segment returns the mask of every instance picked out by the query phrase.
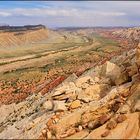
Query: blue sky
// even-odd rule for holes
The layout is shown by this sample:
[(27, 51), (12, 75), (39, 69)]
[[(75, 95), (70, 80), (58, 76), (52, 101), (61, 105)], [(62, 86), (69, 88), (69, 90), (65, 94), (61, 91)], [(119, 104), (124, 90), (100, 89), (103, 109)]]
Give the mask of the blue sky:
[(49, 27), (53, 27), (74, 26), (139, 26), (140, 24), (140, 11), (139, 13), (140, 6), (140, 2), (138, 1), (4, 1), (0, 1), (0, 24), (20, 25), (31, 24), (43, 24)]

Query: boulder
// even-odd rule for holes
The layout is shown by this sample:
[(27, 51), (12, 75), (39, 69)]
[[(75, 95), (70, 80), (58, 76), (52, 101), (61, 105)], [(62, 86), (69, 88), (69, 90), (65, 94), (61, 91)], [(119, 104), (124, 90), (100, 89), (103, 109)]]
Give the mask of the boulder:
[(81, 106), (80, 100), (76, 100), (72, 102), (70, 106), (71, 109), (73, 109), (77, 108)]
[(75, 111), (75, 112), (67, 114), (67, 115), (64, 116), (66, 117), (61, 118), (57, 124), (57, 131), (58, 135), (61, 135), (62, 134), (69, 128), (73, 125), (74, 125), (78, 122), (80, 122), (81, 118), (82, 111)]
[(75, 100), (76, 98), (77, 97), (75, 92), (68, 92), (70, 93), (63, 94), (59, 96), (54, 96), (53, 99), (56, 100), (64, 100), (68, 99), (71, 100)]
[(104, 84), (94, 84), (96, 85), (92, 85), (85, 89), (85, 90), (78, 94), (78, 99), (84, 101), (82, 102), (87, 102), (85, 103), (92, 101), (96, 101), (100, 99), (100, 95), (103, 93), (105, 92), (103, 91), (106, 91), (108, 87), (108, 85)]
[(134, 109), (132, 109), (136, 112), (137, 110), (139, 113), (140, 109), (140, 100), (137, 100), (134, 106)]
[(116, 78), (114, 82), (115, 82), (115, 85), (120, 85), (128, 81), (128, 73), (125, 71), (123, 72)]
[(138, 74), (138, 68), (136, 64), (136, 63), (131, 66), (127, 68), (127, 71), (130, 77), (136, 74), (137, 72)]
[(91, 120), (88, 124), (88, 129), (91, 130), (95, 129), (99, 124), (99, 122), (96, 118), (96, 120), (92, 121)]
[(69, 86), (68, 85), (64, 85), (60, 87), (56, 89), (56, 90), (53, 94), (52, 92), (52, 97), (57, 96), (63, 94), (65, 94), (66, 90), (69, 90)]
[(111, 83), (111, 82), (110, 78), (102, 77), (101, 78), (98, 82), (100, 84), (106, 84), (110, 85)]
[(138, 72), (137, 74), (133, 75), (132, 78), (132, 82), (135, 83), (140, 81), (140, 76)]
[(130, 108), (128, 104), (124, 104), (126, 105), (121, 106), (117, 112), (123, 114), (130, 113)]
[(95, 82), (90, 76), (86, 76), (84, 77), (78, 78), (75, 82), (76, 86), (78, 87), (82, 87), (85, 83), (90, 84), (96, 83)]
[(110, 130), (114, 129), (117, 125), (117, 122), (114, 120), (112, 120), (108, 122), (106, 126), (106, 128)]
[(49, 111), (53, 109), (53, 101), (47, 100), (49, 101), (44, 102), (43, 107), (44, 108)]
[(54, 101), (54, 110), (55, 112), (59, 111), (63, 111), (67, 110), (66, 105), (67, 104), (63, 101)]
[(76, 86), (73, 82), (69, 82), (69, 83), (63, 85), (56, 89), (54, 93), (53, 91), (51, 97), (52, 95), (52, 99), (59, 100), (64, 100), (69, 98), (70, 97), (74, 98), (74, 100), (76, 96), (81, 90), (81, 89), (76, 87)]
[[(134, 113), (126, 115), (127, 119), (122, 122), (123, 123), (118, 123), (116, 127), (115, 125), (115, 128), (111, 129), (109, 134), (104, 137), (104, 139), (133, 139), (137, 138), (138, 133), (139, 129), (139, 113)], [(107, 131), (106, 126), (107, 123), (98, 128), (92, 131), (86, 138), (87, 139), (102, 139), (102, 135)]]
[(83, 83), (81, 86), (82, 89), (85, 89), (89, 87), (89, 84), (87, 83)]
[(102, 135), (101, 133), (101, 137), (105, 137), (109, 135), (110, 131), (108, 130), (106, 130)]
[(104, 76), (110, 78), (113, 83), (115, 83), (115, 81), (121, 74), (121, 68), (115, 64), (108, 61), (102, 66), (101, 76)]
[(122, 114), (120, 114), (116, 119), (117, 123), (121, 123), (127, 119), (126, 115)]

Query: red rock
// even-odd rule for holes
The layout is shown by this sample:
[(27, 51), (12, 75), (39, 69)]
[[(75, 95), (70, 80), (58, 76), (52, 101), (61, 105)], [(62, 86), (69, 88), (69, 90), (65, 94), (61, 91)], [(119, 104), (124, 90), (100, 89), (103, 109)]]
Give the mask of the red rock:
[(127, 117), (123, 114), (119, 115), (116, 119), (117, 123), (121, 123), (127, 119)]
[(105, 137), (109, 135), (110, 131), (108, 130), (106, 130), (102, 135), (101, 133), (101, 137)]
[(113, 120), (109, 122), (108, 123), (106, 127), (106, 128), (112, 130), (110, 129), (114, 129), (117, 125), (116, 121)]

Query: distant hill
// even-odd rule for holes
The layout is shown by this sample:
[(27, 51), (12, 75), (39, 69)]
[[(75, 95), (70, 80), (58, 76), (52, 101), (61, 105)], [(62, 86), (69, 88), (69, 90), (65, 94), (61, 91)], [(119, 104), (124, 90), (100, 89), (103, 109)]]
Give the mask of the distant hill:
[(32, 30), (43, 29), (47, 28), (43, 25), (39, 24), (40, 25), (32, 25), (18, 26), (14, 26), (4, 25), (0, 26), (0, 31), (3, 32), (16, 32), (23, 31)]

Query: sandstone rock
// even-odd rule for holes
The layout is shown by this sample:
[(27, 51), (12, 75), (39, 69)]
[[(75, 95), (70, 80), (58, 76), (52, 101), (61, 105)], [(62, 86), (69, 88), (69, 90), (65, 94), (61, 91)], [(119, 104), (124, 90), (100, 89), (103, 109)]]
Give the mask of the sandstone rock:
[(55, 112), (59, 111), (63, 111), (67, 110), (66, 105), (67, 104), (63, 101), (54, 101), (54, 110)]
[(121, 103), (114, 103), (111, 108), (111, 111), (116, 112), (117, 112), (120, 107), (121, 107)]
[(80, 131), (83, 129), (81, 125), (79, 125), (78, 128), (79, 132)]
[(47, 134), (47, 139), (51, 139), (52, 135), (50, 131), (48, 131)]
[(86, 102), (95, 101), (99, 100), (101, 92), (103, 92), (104, 89), (106, 89), (106, 85), (102, 85), (96, 84), (91, 86), (90, 86), (82, 92), (78, 94), (78, 99), (83, 101)]
[(97, 120), (95, 120), (88, 123), (88, 128), (91, 130), (95, 129), (98, 125), (99, 127), (99, 121)]
[(84, 77), (78, 78), (75, 83), (77, 87), (82, 87), (83, 84), (88, 83), (86, 84), (94, 83), (94, 81), (90, 76), (86, 76)]
[(68, 99), (71, 100), (75, 100), (77, 96), (77, 94), (75, 92), (71, 91), (68, 92), (70, 93), (67, 92), (64, 94), (58, 96), (54, 96), (53, 99), (56, 100), (61, 100), (59, 101)]
[(49, 111), (53, 109), (53, 101), (47, 100), (49, 101), (44, 102), (43, 107), (44, 108)]
[(43, 136), (44, 134), (45, 136), (47, 132), (44, 128), (42, 131)]
[(66, 79), (62, 82), (63, 83), (58, 86), (62, 86), (62, 84), (66, 84), (72, 82), (73, 82), (78, 78), (74, 72), (73, 74), (72, 74)]
[(137, 72), (138, 74), (138, 68), (136, 64), (136, 63), (131, 66), (127, 68), (128, 73), (130, 77), (136, 74)]
[(64, 85), (60, 87), (56, 89), (56, 91), (52, 94), (52, 98), (54, 96), (62, 95), (60, 94), (65, 94), (65, 91), (68, 90), (69, 90), (69, 86), (68, 85)]
[(52, 92), (52, 99), (57, 100), (63, 100), (67, 99), (71, 98), (69, 99), (74, 100), (82, 89), (76, 87), (74, 83), (72, 82), (65, 84), (56, 89), (56, 91), (54, 92)]
[(71, 103), (70, 108), (73, 109), (77, 108), (81, 106), (81, 104), (79, 100), (75, 100), (75, 101)]
[(15, 139), (13, 138), (17, 137), (18, 134), (21, 133), (21, 130), (17, 130), (14, 125), (10, 126), (9, 126), (6, 131), (1, 132), (0, 135), (0, 139)]
[(96, 77), (93, 78), (96, 84), (97, 83), (100, 81), (99, 77), (94, 76)]
[(60, 94), (65, 94), (65, 92), (71, 90), (71, 88), (75, 88), (75, 84), (71, 82), (70, 83), (64, 84), (63, 84), (54, 90), (56, 91), (52, 93), (52, 97), (55, 96), (62, 95)]
[[(109, 139), (133, 139), (137, 138), (138, 133), (139, 129), (139, 113), (132, 113), (134, 114), (130, 114), (126, 115), (127, 119), (121, 123), (117, 123), (119, 124), (113, 129), (109, 131), (111, 132), (104, 138)], [(104, 124), (104, 125), (92, 131), (86, 138), (87, 139), (101, 139), (102, 137), (101, 135), (106, 132), (106, 124)]]
[(133, 111), (134, 109), (135, 113), (136, 111), (140, 111), (140, 100), (139, 100), (135, 103)]
[(132, 84), (131, 82), (129, 86), (127, 82), (126, 84), (123, 84), (126, 86), (120, 86), (120, 89), (119, 94), (124, 98), (128, 97), (131, 93), (130, 90), (130, 88)]
[(106, 127), (106, 128), (112, 130), (110, 129), (114, 129), (117, 125), (116, 121), (114, 120), (110, 120), (112, 121), (109, 121)]
[(138, 72), (137, 74), (133, 75), (132, 78), (132, 82), (135, 83), (140, 81), (140, 76)]
[(97, 82), (100, 84), (105, 84), (110, 85), (111, 83), (111, 82), (110, 78), (104, 77), (103, 77)]
[(83, 83), (81, 86), (82, 89), (84, 89), (88, 88), (89, 84), (87, 83)]
[(8, 105), (2, 105), (0, 108), (0, 112), (2, 112), (0, 119), (0, 123), (2, 123), (6, 118), (7, 117), (12, 113), (14, 112), (14, 110), (15, 104), (12, 104)]
[(63, 94), (65, 94), (65, 91), (61, 92), (62, 91), (57, 91), (53, 93), (55, 94), (51, 95), (53, 96), (51, 97)]
[(117, 123), (121, 123), (127, 119), (125, 115), (123, 114), (119, 115), (116, 119)]
[(67, 139), (84, 139), (84, 137), (85, 137), (89, 134), (88, 130), (83, 130), (79, 132), (78, 132), (71, 136), (64, 138)]
[(123, 106), (119, 108), (118, 113), (124, 114), (129, 113), (130, 113), (130, 108), (128, 104), (124, 104)]
[(108, 130), (106, 130), (102, 135), (101, 133), (101, 137), (105, 137), (109, 135), (110, 131)]
[(75, 128), (69, 128), (66, 132), (67, 136), (73, 135), (75, 132), (76, 134), (76, 132)]
[(70, 128), (70, 126), (74, 125), (78, 122), (80, 122), (81, 116), (82, 111), (81, 113), (81, 111), (77, 111), (72, 113), (66, 115), (66, 116), (59, 120), (59, 122), (57, 124), (57, 130), (59, 131), (57, 131), (59, 135), (65, 132), (66, 130), (66, 129)]
[(99, 117), (99, 120), (100, 124), (104, 124), (111, 116), (109, 115), (103, 115)]
[(128, 73), (125, 71), (121, 73), (115, 80), (115, 85), (120, 85), (128, 81)]
[(140, 67), (140, 43), (139, 43), (137, 48), (136, 55), (136, 59), (137, 61), (136, 62), (138, 66), (139, 69)]
[(115, 82), (115, 80), (121, 75), (121, 71), (120, 67), (115, 64), (108, 61), (104, 64), (106, 65), (104, 65), (103, 64), (102, 71), (101, 75), (104, 76), (108, 77), (113, 81), (111, 82)]

